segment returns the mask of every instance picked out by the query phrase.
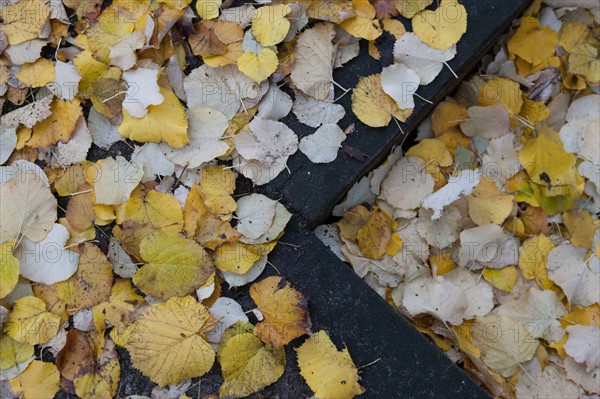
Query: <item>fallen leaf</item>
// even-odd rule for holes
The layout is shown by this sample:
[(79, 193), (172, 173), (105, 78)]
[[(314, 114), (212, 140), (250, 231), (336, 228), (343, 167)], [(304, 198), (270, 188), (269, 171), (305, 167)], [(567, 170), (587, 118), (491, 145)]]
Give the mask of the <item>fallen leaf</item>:
[(21, 275), (34, 282), (50, 285), (68, 279), (77, 271), (80, 257), (79, 253), (66, 249), (65, 245), (69, 237), (69, 232), (65, 227), (59, 224), (55, 223), (52, 228), (44, 239), (38, 242), (31, 241), (27, 238), (24, 238), (14, 252), (15, 257), (18, 261)]
[(382, 127), (388, 125), (393, 117), (399, 121), (403, 122), (412, 113), (412, 109), (404, 110), (400, 110), (395, 100), (386, 94), (382, 87), (381, 73), (361, 78), (352, 93), (352, 110), (359, 120), (368, 126), (373, 127)]
[(98, 161), (95, 168), (88, 168), (86, 171), (86, 179), (94, 188), (95, 204), (118, 205), (128, 200), (131, 193), (141, 180), (143, 173), (143, 168), (141, 165), (131, 162), (118, 155), (116, 159), (111, 157)]
[[(13, 242), (8, 242), (0, 244), (0, 298), (4, 298), (12, 292), (18, 282), (20, 271), (19, 261), (12, 253)], [(9, 367), (0, 367), (1, 370)]]
[(176, 384), (187, 379), (204, 375), (211, 369), (214, 362), (215, 356), (213, 349), (205, 340), (203, 331), (210, 328), (211, 317), (205, 307), (197, 302), (190, 296), (170, 298), (167, 302), (152, 305), (144, 310), (133, 323), (126, 343), (126, 347), (131, 356), (133, 366), (162, 387), (169, 384)]
[(241, 57), (237, 61), (237, 65), (240, 71), (255, 81), (259, 83), (263, 81), (273, 74), (277, 70), (278, 60), (276, 53), (270, 49), (266, 48), (257, 53), (250, 51), (244, 52)]
[(270, 46), (275, 45), (284, 40), (287, 35), (290, 28), (290, 21), (285, 17), (292, 11), (289, 5), (280, 4), (278, 5), (267, 5), (257, 9), (252, 18), (252, 34), (262, 46)]
[(140, 253), (142, 260), (148, 262), (139, 269), (133, 277), (132, 281), (140, 290), (149, 295), (165, 300), (175, 296), (181, 297), (190, 294), (203, 284), (213, 271), (213, 267), (206, 253), (198, 244), (191, 240), (175, 235), (161, 233), (145, 237), (140, 244)]
[(272, 348), (265, 345), (252, 333), (252, 329), (249, 325), (249, 331), (240, 332), (221, 343), (218, 352), (219, 361), (223, 375), (224, 381), (220, 388), (220, 395), (224, 397), (238, 398), (245, 397), (264, 388), (278, 380), (284, 374), (286, 359), (284, 348)]
[(467, 27), (467, 12), (464, 6), (460, 4), (457, 0), (442, 0), (439, 6), (435, 11), (425, 10), (414, 16), (412, 20), (413, 30), (418, 37), (424, 42), (432, 47), (442, 50), (445, 50), (455, 45), (466, 31)]
[(301, 91), (310, 96), (322, 101), (327, 99), (333, 89), (333, 68), (334, 48), (332, 43), (335, 33), (333, 25), (328, 23), (320, 23), (311, 28), (301, 33), (296, 41), (295, 62), (292, 68), (290, 77), (292, 81)]
[(253, 284), (250, 288), (250, 295), (264, 316), (264, 320), (256, 325), (254, 334), (267, 344), (274, 347), (281, 347), (294, 339), (310, 332), (311, 323), (305, 298), (300, 292), (292, 288), (290, 283), (280, 277), (272, 276)]
[(371, 41), (375, 40), (383, 33), (378, 19), (376, 19), (376, 10), (368, 1), (354, 0), (352, 2), (356, 15), (343, 21), (340, 25), (341, 27), (353, 36)]
[(52, 397), (59, 391), (59, 385), (60, 375), (55, 365), (51, 363), (35, 360), (29, 364), (25, 370), (21, 375), (10, 380), (10, 388), (15, 392), (22, 392), (22, 398), (27, 399), (35, 399), (45, 397)]
[(418, 89), (420, 82), (420, 78), (418, 74), (410, 68), (403, 64), (394, 64), (384, 68), (381, 74), (381, 85), (385, 93), (394, 99), (399, 109), (412, 109), (415, 105), (413, 95)]
[(306, 155), (312, 163), (326, 163), (333, 162), (337, 157), (338, 152), (342, 142), (346, 139), (346, 135), (337, 124), (324, 124), (312, 134), (304, 137), (300, 140), (299, 147), (300, 151)]
[(529, 361), (534, 355), (539, 343), (528, 331), (522, 324), (506, 316), (489, 315), (476, 318), (473, 327), (473, 343), (481, 350), (483, 362), (493, 370), (508, 378), (518, 371), (520, 364)]
[(325, 331), (321, 330), (312, 337), (308, 339), (299, 347), (295, 349), (297, 354), (301, 374), (317, 398), (342, 397), (352, 398), (361, 394), (366, 390), (358, 384), (360, 377), (347, 349), (338, 350)]
[(236, 229), (243, 235), (251, 239), (256, 239), (268, 231), (272, 224), (275, 216), (277, 202), (272, 200), (261, 194), (252, 194), (240, 198), (237, 202), (236, 214), (238, 218)]
[(4, 326), (4, 332), (16, 341), (22, 343), (33, 345), (45, 343), (56, 335), (60, 326), (60, 317), (47, 311), (46, 306), (43, 300), (32, 296), (26, 296), (17, 300), (13, 303), (13, 307)]
[(565, 351), (578, 363), (585, 363), (586, 369), (588, 373), (600, 366), (599, 347), (600, 328), (594, 325), (575, 325), (566, 327), (566, 331), (568, 332), (568, 339), (564, 346)]
[(577, 247), (570, 244), (564, 244), (553, 248), (549, 251), (546, 265), (549, 278), (560, 287), (566, 296), (570, 304), (587, 306), (600, 301), (600, 261), (594, 256), (586, 258), (586, 249)]

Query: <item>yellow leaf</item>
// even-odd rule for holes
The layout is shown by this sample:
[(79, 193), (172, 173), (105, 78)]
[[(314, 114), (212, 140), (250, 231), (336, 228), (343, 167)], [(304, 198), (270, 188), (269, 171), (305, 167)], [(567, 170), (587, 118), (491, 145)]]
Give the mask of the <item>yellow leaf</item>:
[(507, 42), (508, 50), (510, 55), (516, 55), (534, 66), (543, 63), (551, 57), (555, 55), (555, 48), (558, 43), (558, 33), (547, 26), (541, 26), (538, 19), (530, 17), (526, 17), (521, 20), (521, 24), (511, 39)]
[(204, 62), (210, 67), (215, 68), (230, 64), (235, 64), (243, 53), (242, 43), (244, 35), (244, 31), (238, 23), (226, 21), (213, 21), (214, 25), (213, 29), (216, 35), (221, 41), (227, 45), (227, 48), (225, 53), (221, 55), (203, 57)]
[(110, 47), (122, 40), (124, 36), (132, 32), (134, 28), (134, 22), (136, 22), (145, 9), (142, 5), (134, 3), (129, 4), (125, 3), (121, 5), (118, 3), (114, 3), (107, 8), (103, 10), (96, 22), (87, 32), (88, 43), (91, 51), (99, 61), (106, 64), (110, 64)]
[(453, 161), (452, 155), (444, 143), (437, 139), (425, 139), (408, 150), (405, 156), (413, 156), (421, 158), (426, 163), (425, 170), (428, 173), (436, 173), (439, 169), (439, 167), (444, 167), (452, 165)]
[(518, 274), (517, 270), (515, 266), (512, 265), (501, 269), (495, 269), (485, 268), (483, 272), (483, 278), (487, 281), (493, 286), (501, 290), (508, 292), (512, 292), (514, 286), (518, 278)]
[(352, 2), (356, 16), (345, 20), (341, 23), (341, 27), (353, 36), (371, 41), (375, 40), (383, 33), (379, 22), (376, 18), (376, 10), (368, 1), (358, 0), (352, 0)]
[(595, 232), (600, 226), (597, 220), (595, 222), (588, 211), (576, 210), (571, 210), (563, 214), (564, 223), (568, 230), (570, 235), (570, 240), (573, 245), (589, 249), (592, 247), (594, 240), (594, 236)]
[(526, 119), (530, 124), (535, 126), (540, 122), (544, 121), (550, 116), (550, 112), (543, 102), (534, 101), (530, 100), (526, 97), (524, 97), (523, 105), (520, 112), (520, 116)]
[(584, 76), (589, 83), (596, 83), (600, 82), (600, 60), (598, 57), (598, 49), (590, 44), (580, 44), (573, 49), (569, 57), (569, 61), (568, 72), (570, 73)]
[(514, 115), (519, 114), (523, 104), (522, 93), (518, 83), (509, 79), (496, 77), (485, 82), (480, 88), (478, 101), (478, 105), (483, 106), (489, 106), (501, 103), (506, 107), (508, 111)]
[(210, 315), (205, 307), (197, 302), (190, 296), (181, 298), (177, 297), (170, 299), (166, 302), (152, 305), (144, 310), (132, 325), (131, 333), (128, 337), (126, 347), (130, 354), (133, 366), (161, 387), (170, 384), (176, 384), (187, 379), (201, 376), (208, 372), (212, 367), (215, 357), (212, 347), (204, 338), (203, 331), (208, 328), (212, 320)]
[(375, 211), (371, 213), (368, 219), (362, 227), (357, 231), (357, 241), (362, 254), (367, 257), (373, 259), (381, 259), (385, 254), (390, 243), (392, 234), (392, 224), (390, 219), (386, 217), (383, 213)]
[(152, 190), (147, 193), (143, 198), (130, 198), (125, 204), (125, 209), (124, 216), (125, 220), (131, 221), (140, 224), (146, 224), (150, 226), (154, 229), (165, 233), (176, 234), (183, 228), (183, 215), (181, 205), (173, 195)]
[(556, 195), (563, 195), (571, 191), (569, 186), (573, 186), (577, 184), (577, 172), (575, 168), (575, 155), (566, 152), (559, 134), (547, 126), (543, 126), (537, 137), (529, 141), (521, 150), (519, 154), (519, 160), (526, 170), (532, 182), (538, 185), (547, 186), (549, 190), (556, 188), (558, 191), (552, 194)]
[(353, 91), (352, 98), (352, 110), (361, 122), (371, 127), (382, 127), (388, 125), (393, 117), (399, 121), (404, 122), (412, 112), (412, 109), (400, 110), (396, 102), (384, 92), (381, 83), (381, 74), (377, 74), (361, 78)]
[(34, 345), (47, 342), (56, 335), (60, 327), (60, 317), (47, 311), (44, 301), (33, 296), (26, 296), (15, 301), (12, 310), (9, 314), (8, 319), (4, 327), (4, 332), (13, 339), (19, 342)]
[[(13, 241), (0, 244), (0, 298), (3, 298), (10, 294), (17, 284), (19, 277), (19, 261), (12, 253)], [(0, 367), (1, 369), (6, 367)]]
[(257, 41), (263, 46), (272, 46), (277, 44), (284, 40), (287, 35), (290, 28), (290, 23), (286, 17), (291, 11), (291, 7), (283, 4), (277, 5), (269, 5), (258, 8), (252, 18), (252, 34)]
[(27, 141), (26, 145), (34, 148), (46, 147), (55, 144), (59, 141), (65, 143), (70, 140), (74, 131), (77, 121), (82, 115), (82, 111), (79, 100), (75, 99), (71, 101), (64, 101), (55, 97), (51, 104), (51, 109), (52, 115), (33, 126), (32, 134), (31, 138)]
[(66, 309), (66, 305), (60, 298), (57, 293), (55, 285), (35, 284), (32, 288), (34, 295), (38, 298), (43, 300), (46, 304), (48, 311), (59, 316), (62, 322), (67, 321), (69, 317), (69, 315)]
[(235, 188), (235, 183), (236, 177), (235, 173), (221, 165), (212, 165), (203, 168), (200, 177), (200, 185), (201, 193), (204, 203), (211, 213), (218, 215), (226, 215), (230, 214), (236, 209), (237, 205), (235, 201), (231, 195)]
[(433, 0), (394, 0), (394, 4), (399, 13), (404, 17), (411, 20), (414, 16), (427, 7), (432, 4)]
[(81, 76), (81, 79), (79, 83), (78, 90), (79, 95), (85, 98), (89, 97), (92, 90), (92, 85), (103, 76), (109, 68), (106, 64), (100, 62), (95, 59), (92, 52), (87, 50), (80, 53), (73, 59), (73, 63)]
[(16, 341), (7, 335), (2, 335), (0, 338), (0, 369), (2, 370), (10, 368), (31, 358), (34, 354), (34, 346), (29, 344), (23, 343)]
[(222, 4), (222, 0), (197, 0), (196, 6), (196, 10), (201, 18), (206, 19), (213, 19), (218, 17), (219, 15), (220, 8)]
[(113, 276), (112, 265), (101, 250), (96, 245), (89, 243), (85, 243), (79, 248), (80, 256), (78, 268), (75, 274), (65, 281), (56, 283), (57, 292), (62, 301), (67, 304), (67, 307), (76, 309), (85, 308), (90, 308), (108, 299), (110, 295), (110, 291), (113, 281)]
[(345, 20), (356, 15), (353, 3), (347, 0), (312, 0), (307, 10), (307, 15), (311, 18), (333, 22), (339, 24)]
[[(192, 0), (160, 0), (157, 2), (164, 4), (165, 4), (171, 9), (179, 10), (183, 10), (185, 8), (190, 4)], [(218, 7), (220, 6), (217, 6), (217, 17), (218, 15)], [(200, 3), (201, 1), (197, 2)]]
[(251, 331), (237, 334), (226, 341), (223, 340), (218, 350), (218, 357), (224, 380), (220, 388), (220, 396), (226, 398), (240, 398), (248, 396), (262, 389), (278, 380), (284, 374), (286, 359), (284, 348), (273, 348), (266, 346)]
[(445, 50), (455, 45), (466, 31), (467, 27), (467, 13), (465, 8), (456, 0), (442, 0), (439, 6), (435, 11), (427, 10), (421, 12), (412, 18), (413, 32), (424, 42), (432, 47), (442, 50)]
[(471, 194), (467, 197), (470, 217), (477, 225), (481, 226), (492, 223), (498, 224), (502, 224), (512, 211), (514, 204), (513, 196), (502, 192), (497, 187), (494, 181), (484, 176), (480, 181)]
[(560, 322), (564, 329), (568, 326), (576, 324), (587, 325), (594, 325), (600, 327), (600, 304), (596, 303), (586, 307), (575, 306), (573, 310), (567, 314), (561, 317)]
[(399, 39), (406, 33), (406, 29), (403, 24), (399, 20), (387, 18), (382, 19), (383, 29), (392, 35), (395, 39)]
[(244, 274), (260, 259), (261, 255), (252, 250), (252, 246), (238, 242), (234, 242), (232, 243), (226, 243), (218, 247), (215, 253), (215, 266), (221, 270), (237, 274)]
[(170, 90), (165, 89), (161, 87), (160, 92), (164, 98), (163, 102), (159, 105), (149, 105), (147, 114), (141, 118), (137, 118), (130, 115), (127, 110), (123, 110), (123, 120), (118, 128), (119, 133), (124, 136), (133, 140), (143, 142), (159, 142), (163, 141), (175, 148), (180, 148), (189, 142), (189, 138), (187, 134), (188, 125), (187, 116), (184, 109), (176, 95)]
[(361, 205), (358, 205), (351, 208), (345, 212), (343, 217), (337, 224), (340, 231), (341, 236), (352, 241), (356, 241), (358, 232), (362, 226), (366, 223), (369, 218), (371, 212), (365, 207)]
[(133, 320), (133, 312), (137, 309), (135, 305), (144, 303), (143, 297), (139, 295), (129, 279), (120, 279), (116, 281), (111, 290), (111, 295), (109, 301), (97, 305), (92, 308), (93, 320), (96, 331), (100, 332), (104, 332), (109, 326), (113, 327), (111, 334), (111, 338), (119, 345), (124, 345), (120, 340), (126, 328)]
[(140, 290), (149, 295), (165, 300), (175, 296), (184, 296), (190, 294), (203, 284), (214, 270), (207, 254), (196, 242), (179, 236), (162, 233), (149, 236), (143, 239), (140, 244), (140, 255), (146, 263), (133, 277), (133, 282)]
[(264, 316), (264, 320), (256, 325), (254, 334), (269, 346), (278, 347), (285, 345), (294, 339), (310, 332), (311, 323), (307, 307), (307, 303), (302, 293), (292, 288), (290, 283), (277, 276), (272, 276), (255, 283), (250, 288), (250, 295)]
[(585, 43), (588, 37), (590, 32), (590, 28), (587, 23), (583, 22), (571, 22), (563, 24), (561, 30), (558, 45), (562, 47), (569, 54), (577, 45)]
[(25, 370), (21, 375), (10, 380), (10, 387), (15, 392), (22, 392), (22, 399), (52, 398), (59, 390), (60, 375), (57, 368), (54, 364), (40, 361), (34, 360)]
[(91, 186), (87, 182), (78, 187), (77, 191), (70, 197), (65, 217), (71, 227), (78, 232), (83, 232), (92, 227), (95, 218), (95, 214), (91, 197)]
[(73, 382), (77, 396), (83, 399), (112, 399), (117, 393), (119, 385), (121, 368), (114, 345), (111, 341), (107, 341), (104, 351), (91, 371), (76, 377)]
[(437, 106), (432, 115), (432, 128), (436, 136), (440, 136), (451, 129), (458, 126), (462, 123), (469, 119), (469, 115), (467, 109), (459, 104), (449, 101), (447, 101)]
[(403, 243), (402, 239), (400, 237), (397, 233), (393, 233), (391, 237), (391, 239), (386, 250), (386, 254), (390, 256), (393, 256), (397, 254), (402, 249)]
[(39, 37), (50, 14), (51, 9), (46, 1), (40, 0), (36, 0), (30, 1), (26, 0), (23, 0), (12, 3), (6, 3), (0, 10), (0, 16), (2, 20), (2, 31), (6, 36), (8, 40), (8, 44), (12, 46), (30, 40), (35, 39)]
[(33, 88), (42, 87), (55, 80), (55, 69), (52, 61), (44, 58), (40, 58), (32, 63), (28, 63), (22, 66), (20, 70), (15, 75), (17, 79), (27, 86), (29, 86)]
[(296, 348), (300, 373), (314, 393), (315, 397), (322, 398), (352, 398), (363, 393), (365, 389), (358, 384), (360, 378), (356, 367), (347, 349), (338, 350), (325, 331), (321, 330), (312, 337), (306, 340), (300, 347)]
[(456, 268), (457, 266), (453, 259), (451, 253), (440, 253), (429, 256), (428, 260), (432, 267), (435, 267), (436, 272), (439, 276), (443, 275)]
[(529, 280), (534, 279), (545, 289), (551, 289), (554, 285), (548, 278), (547, 274), (546, 263), (548, 254), (554, 247), (554, 245), (550, 239), (544, 235), (537, 235), (525, 241), (519, 250), (519, 266), (524, 277)]
[(251, 51), (246, 52), (237, 60), (237, 64), (240, 71), (257, 82), (260, 83), (266, 79), (277, 70), (278, 60), (276, 53), (272, 50), (264, 47), (258, 54)]

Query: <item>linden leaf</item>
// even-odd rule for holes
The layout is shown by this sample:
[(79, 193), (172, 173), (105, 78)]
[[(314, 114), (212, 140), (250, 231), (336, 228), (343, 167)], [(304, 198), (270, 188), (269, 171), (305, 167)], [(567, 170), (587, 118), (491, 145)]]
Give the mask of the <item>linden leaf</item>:
[(162, 193), (155, 190), (151, 190), (141, 198), (130, 198), (125, 204), (124, 219), (142, 225), (148, 225), (153, 229), (168, 233), (176, 234), (183, 228), (183, 215), (181, 205), (173, 195), (166, 193)]
[(281, 4), (277, 5), (268, 5), (257, 9), (252, 18), (252, 34), (262, 46), (272, 46), (277, 44), (284, 40), (287, 35), (290, 28), (290, 22), (286, 17), (291, 11), (291, 7), (288, 5)]
[(296, 41), (295, 60), (290, 77), (293, 83), (304, 93), (319, 100), (325, 100), (329, 98), (330, 94), (333, 90), (333, 70), (334, 48), (332, 41), (335, 35), (334, 25), (326, 23), (320, 23), (301, 33)]
[(402, 122), (412, 113), (412, 109), (400, 110), (395, 100), (386, 94), (382, 87), (381, 73), (361, 78), (352, 93), (352, 110), (361, 122), (371, 127), (382, 127), (388, 125), (393, 117)]
[(111, 286), (113, 282), (112, 265), (101, 250), (96, 245), (89, 243), (84, 243), (83, 246), (78, 248), (80, 255), (78, 268), (74, 275), (67, 280), (56, 284), (58, 296), (71, 308), (79, 309), (82, 308), (90, 308), (100, 303), (109, 299)]
[(569, 64), (568, 69), (569, 73), (582, 75), (591, 83), (595, 83), (600, 82), (600, 61), (598, 58), (598, 49), (590, 44), (580, 44), (573, 49), (569, 57)]
[(45, 147), (55, 144), (59, 141), (65, 143), (71, 138), (78, 120), (82, 115), (82, 111), (79, 100), (75, 99), (71, 101), (66, 101), (55, 98), (51, 104), (51, 109), (52, 115), (33, 126), (31, 138), (26, 143), (27, 146), (38, 148)]
[(497, 187), (495, 182), (485, 177), (483, 177), (475, 188), (467, 198), (469, 207), (469, 215), (474, 222), (480, 226), (491, 223), (502, 224), (512, 211), (514, 203), (514, 196), (501, 192)]
[(272, 224), (275, 216), (277, 202), (261, 194), (251, 194), (241, 198), (237, 202), (236, 214), (238, 218), (236, 229), (243, 235), (251, 239), (256, 239), (268, 231)]
[(6, 323), (4, 326), (4, 332), (9, 336), (18, 342), (34, 345), (44, 343), (53, 338), (59, 330), (61, 321), (60, 317), (47, 311), (46, 306), (43, 300), (32, 296), (26, 296), (16, 300), (13, 304), (13, 309), (9, 315)]
[(241, 57), (237, 60), (237, 64), (240, 71), (254, 80), (259, 83), (266, 79), (277, 70), (278, 62), (277, 54), (272, 50), (268, 48), (264, 48), (258, 53), (251, 51), (244, 52)]
[(236, 209), (237, 205), (235, 201), (231, 195), (235, 188), (235, 183), (236, 177), (235, 173), (221, 165), (211, 165), (202, 169), (200, 180), (200, 192), (204, 203), (211, 213), (218, 215), (225, 215), (230, 214)]
[(175, 148), (180, 148), (189, 142), (187, 132), (188, 126), (187, 117), (184, 109), (176, 95), (171, 91), (160, 87), (160, 93), (164, 99), (159, 105), (148, 105), (147, 114), (140, 118), (130, 115), (126, 108), (123, 111), (123, 120), (119, 126), (118, 130), (120, 134), (135, 141), (146, 142), (159, 142), (163, 141)]
[(5, 242), (11, 241), (21, 235), (34, 242), (38, 242), (44, 239), (53, 226), (57, 216), (57, 200), (50, 191), (49, 186), (35, 171), (18, 169), (17, 174), (0, 187), (0, 216), (2, 223), (0, 230), (0, 241)]
[(28, 1), (23, 0), (8, 4), (1, 9), (0, 14), (2, 21), (2, 30), (11, 46), (37, 38), (40, 36), (50, 14), (51, 9), (46, 2), (42, 0)]
[(28, 360), (34, 356), (34, 346), (29, 344), (17, 342), (8, 335), (3, 334), (0, 338), (0, 369), (3, 370), (8, 369)]
[(305, 298), (300, 292), (292, 288), (290, 283), (280, 277), (272, 276), (253, 284), (250, 288), (250, 295), (264, 316), (264, 320), (256, 325), (254, 334), (267, 344), (274, 347), (279, 347), (285, 345), (294, 339), (310, 332), (311, 323)]
[(508, 40), (507, 47), (510, 54), (514, 54), (535, 66), (547, 61), (551, 57), (555, 55), (555, 48), (558, 43), (558, 33), (547, 26), (540, 26), (540, 21), (532, 17), (526, 17), (521, 20), (521, 24), (512, 38)]
[(524, 278), (530, 280), (535, 278), (536, 280), (543, 288), (548, 289), (552, 288), (553, 284), (548, 278), (546, 267), (547, 256), (554, 247), (553, 243), (546, 235), (537, 235), (525, 241), (519, 249), (519, 257), (518, 264)]
[(424, 42), (434, 48), (445, 50), (455, 45), (466, 31), (467, 27), (467, 10), (456, 0), (442, 0), (439, 6), (435, 11), (425, 10), (414, 16), (412, 20), (413, 30), (418, 37)]
[(215, 252), (215, 266), (220, 270), (241, 275), (246, 273), (261, 257), (261, 254), (254, 252), (252, 246), (239, 242), (234, 242), (232, 243), (226, 243), (217, 248)]
[(326, 163), (333, 162), (337, 157), (339, 150), (342, 146), (342, 142), (346, 139), (346, 134), (337, 124), (329, 123), (321, 126), (312, 134), (302, 138), (299, 144), (299, 150), (303, 153), (314, 163)]
[(10, 380), (10, 387), (15, 392), (22, 392), (21, 398), (25, 399), (35, 399), (49, 397), (53, 397), (59, 390), (60, 375), (57, 368), (54, 364), (35, 360), (29, 364), (25, 370), (21, 375)]
[(573, 171), (575, 163), (575, 155), (567, 153), (565, 150), (559, 134), (545, 125), (539, 132), (537, 137), (531, 140), (523, 147), (519, 153), (519, 159), (521, 163), (525, 168), (532, 182), (538, 185), (546, 186), (550, 189), (555, 186), (562, 187), (576, 184), (576, 176)]
[(340, 24), (342, 28), (355, 37), (362, 38), (371, 41), (375, 40), (383, 33), (379, 22), (376, 18), (376, 10), (368, 1), (356, 0), (352, 0), (352, 2), (356, 16), (345, 20)]
[(229, 146), (222, 138), (223, 134), (226, 130), (228, 126), (228, 120), (221, 112), (215, 109), (206, 107), (195, 107), (187, 110), (189, 129), (188, 127), (189, 143), (180, 148), (173, 148), (164, 143), (161, 144), (161, 148), (168, 159), (177, 164), (187, 166), (187, 168), (196, 168), (221, 156), (225, 155), (229, 151)]
[(213, 271), (209, 257), (203, 249), (195, 242), (176, 235), (161, 233), (145, 237), (140, 244), (140, 255), (146, 263), (133, 277), (133, 282), (140, 290), (149, 295), (162, 299), (168, 299), (174, 296), (184, 296), (190, 294), (203, 284)]
[(262, 389), (278, 380), (284, 374), (286, 359), (284, 348), (272, 348), (265, 345), (250, 331), (237, 334), (221, 344), (218, 350), (218, 357), (224, 380), (219, 390), (221, 397), (232, 398), (240, 398), (245, 397)]
[(453, 46), (444, 51), (434, 48), (423, 42), (412, 32), (407, 32), (400, 37), (396, 42), (394, 46), (394, 60), (403, 63), (419, 75), (421, 85), (426, 85), (432, 82), (439, 74), (446, 63), (454, 58), (456, 54), (456, 47)]
[(14, 253), (16, 258), (20, 260), (20, 272), (22, 276), (34, 282), (50, 285), (70, 278), (77, 270), (79, 262), (79, 253), (65, 249), (66, 242), (69, 238), (69, 233), (67, 229), (60, 224), (54, 224), (51, 230), (45, 238), (37, 243), (25, 238), (21, 242)]
[(392, 231), (392, 221), (381, 212), (376, 211), (371, 213), (367, 220), (360, 228), (357, 233), (357, 240), (362, 254), (367, 257), (373, 259), (380, 259), (384, 256), (391, 241)]
[(399, 108), (403, 110), (408, 109), (412, 109), (415, 105), (413, 95), (417, 90), (420, 84), (420, 77), (415, 71), (403, 64), (394, 64), (387, 67), (383, 68), (381, 75), (381, 85), (384, 92), (392, 98), (393, 98)]
[(532, 359), (539, 344), (538, 340), (532, 337), (528, 330), (519, 322), (508, 317), (496, 315), (476, 317), (472, 332), (473, 336), (473, 343), (482, 351), (482, 359), (485, 364), (493, 370), (505, 377), (509, 377), (519, 370), (519, 365)]
[(152, 305), (144, 310), (131, 326), (131, 332), (127, 339), (126, 347), (130, 354), (133, 366), (161, 387), (170, 384), (176, 384), (187, 379), (204, 375), (211, 369), (215, 358), (215, 354), (210, 344), (204, 339), (203, 332), (211, 321), (211, 317), (205, 307), (197, 302), (191, 296), (170, 298), (167, 302)]
[(54, 65), (52, 61), (44, 58), (40, 58), (34, 62), (23, 65), (19, 71), (15, 75), (16, 78), (25, 85), (33, 88), (42, 87), (55, 80), (55, 72)]
[(346, 347), (340, 352), (325, 331), (321, 330), (312, 337), (306, 340), (301, 346), (296, 349), (301, 374), (317, 398), (352, 398), (363, 393), (364, 389), (358, 382), (360, 378), (356, 367)]
[(95, 204), (118, 205), (128, 200), (133, 190), (140, 182), (144, 172), (141, 165), (127, 161), (123, 156), (117, 156), (115, 159), (111, 157), (103, 159), (97, 162), (97, 168), (87, 168), (85, 178), (94, 188)]
[(356, 15), (353, 4), (347, 0), (322, 0), (320, 1), (311, 1), (307, 11), (307, 13), (310, 18), (333, 22), (339, 24), (345, 20)]
[(91, 371), (78, 376), (73, 381), (76, 394), (83, 399), (108, 398), (113, 398), (117, 393), (119, 387), (121, 368), (114, 343), (109, 340), (107, 340), (103, 351), (96, 363)]
[(432, 4), (433, 0), (393, 0), (395, 6), (399, 13), (404, 17), (408, 19), (411, 19), (420, 12)]
[(213, 19), (218, 17), (219, 15), (220, 8), (222, 4), (222, 0), (197, 0), (196, 5), (196, 10), (198, 14), (202, 19), (207, 20)]
[[(13, 242), (8, 242), (0, 244), (0, 299), (5, 297), (13, 291), (19, 279), (19, 261), (12, 253)], [(0, 369), (8, 368), (0, 365)]]

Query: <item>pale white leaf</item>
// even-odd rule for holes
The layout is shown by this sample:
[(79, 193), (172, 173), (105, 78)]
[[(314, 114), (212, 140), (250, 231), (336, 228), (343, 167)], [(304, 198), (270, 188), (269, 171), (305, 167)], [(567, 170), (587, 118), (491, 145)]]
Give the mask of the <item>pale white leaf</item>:
[(236, 228), (243, 236), (252, 239), (256, 239), (268, 231), (272, 224), (276, 213), (277, 202), (261, 194), (251, 194), (240, 198), (237, 202), (236, 214), (238, 218), (238, 222)]
[(45, 238), (38, 242), (31, 241), (27, 238), (23, 238), (20, 244), (15, 251), (14, 255), (19, 261), (21, 275), (32, 281), (49, 285), (66, 280), (76, 272), (79, 261), (79, 253), (65, 249), (65, 245), (69, 237), (69, 233), (67, 229), (60, 224), (54, 224), (51, 230)]
[(423, 208), (431, 209), (434, 211), (432, 219), (438, 219), (441, 215), (445, 207), (458, 199), (463, 195), (468, 195), (478, 185), (480, 178), (480, 172), (477, 170), (464, 170), (457, 176), (453, 176), (448, 179), (448, 183), (442, 188), (423, 199), (422, 204)]
[(159, 70), (144, 68), (138, 68), (135, 70), (130, 70), (123, 73), (122, 77), (128, 86), (125, 100), (123, 102), (123, 108), (132, 116), (138, 118), (144, 117), (148, 112), (147, 107), (150, 105), (159, 105), (163, 102), (164, 97), (160, 92), (160, 88), (157, 83), (157, 79)]
[(338, 152), (341, 147), (341, 143), (346, 139), (346, 135), (337, 124), (324, 124), (312, 134), (301, 139), (299, 146), (300, 151), (306, 155), (312, 163), (328, 163), (334, 161), (337, 157)]
[(412, 109), (415, 105), (413, 96), (416, 92), (420, 83), (420, 77), (415, 71), (403, 64), (394, 64), (387, 67), (383, 68), (381, 75), (381, 84), (385, 93), (395, 100), (400, 109)]

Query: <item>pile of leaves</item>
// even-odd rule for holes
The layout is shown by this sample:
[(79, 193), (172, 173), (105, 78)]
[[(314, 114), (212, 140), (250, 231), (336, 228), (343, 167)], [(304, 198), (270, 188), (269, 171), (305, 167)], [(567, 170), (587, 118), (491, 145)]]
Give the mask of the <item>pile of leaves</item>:
[(454, 96), (441, 103), (419, 129), (418, 142), (404, 154), (397, 148), (384, 164), (357, 183), (333, 213), (343, 218), (335, 225), (319, 226), (317, 234), (340, 258), (349, 262), (357, 274), (478, 381), (496, 397), (581, 397), (600, 393), (600, 125), (600, 9), (596, 3), (551, 0), (535, 2), (501, 44), (494, 58), (485, 62), (483, 72), (463, 82)]
[[(398, 39), (394, 64), (380, 74), (363, 78), (352, 94), (354, 112), (366, 125), (380, 126), (407, 118), (414, 106), (412, 96), (420, 84), (430, 83), (456, 52), (455, 45), (467, 28), (466, 9), (455, 0), (446, 0), (427, 11), (433, 0), (360, 1), (317, 0), (238, 2), (217, 0), (147, 1), (14, 0), (1, 4), (0, 63), (0, 165), (0, 243), (2, 255), (0, 266), (0, 378), (3, 396), (52, 397), (60, 388), (83, 398), (114, 397), (118, 391), (121, 366), (116, 346), (128, 350), (133, 366), (161, 387), (206, 374), (217, 360), (223, 377), (222, 397), (244, 397), (279, 380), (286, 366), (285, 344), (312, 332), (305, 298), (281, 277), (265, 278), (248, 288), (257, 308), (244, 310), (239, 303), (224, 295), (225, 290), (251, 284), (260, 276), (291, 215), (281, 204), (260, 194), (233, 196), (239, 174), (259, 185), (266, 184), (285, 170), (288, 158), (299, 150), (316, 164), (334, 161), (347, 134), (338, 125), (346, 110), (336, 102), (333, 71), (359, 55), (360, 40), (367, 40), (371, 56), (380, 58), (375, 42), (384, 33)], [(357, 371), (346, 349), (340, 352), (322, 330), (296, 349), (301, 374), (317, 397), (351, 397), (361, 393)], [(290, 114), (316, 131), (300, 139), (282, 120)], [(414, 33), (407, 33), (398, 15), (411, 19)], [(252, 311), (257, 321), (250, 324), (246, 313)], [(350, 90), (338, 86), (337, 94), (347, 95)], [(451, 12), (457, 18), (439, 18)]]

